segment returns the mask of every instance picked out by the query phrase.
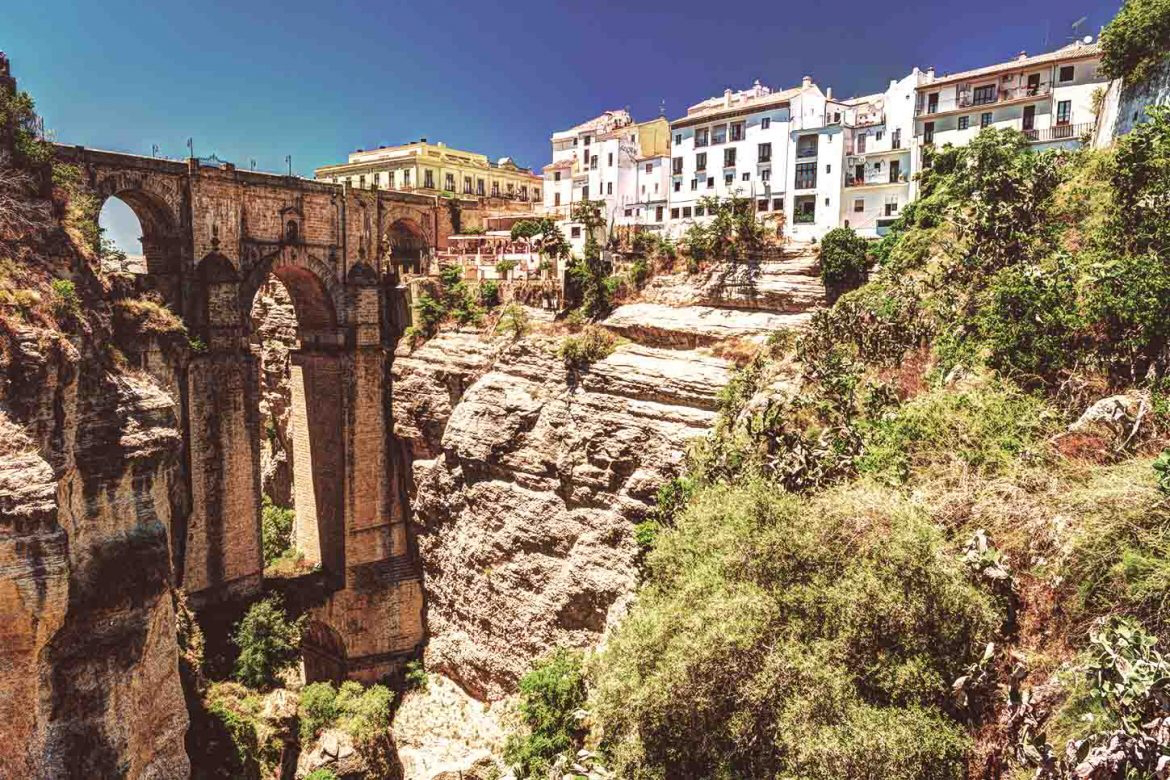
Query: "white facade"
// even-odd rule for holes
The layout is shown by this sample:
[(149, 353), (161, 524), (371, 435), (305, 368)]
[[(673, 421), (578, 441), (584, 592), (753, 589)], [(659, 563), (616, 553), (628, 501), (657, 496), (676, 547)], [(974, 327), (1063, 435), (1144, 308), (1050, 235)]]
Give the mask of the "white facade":
[(1098, 71), (1100, 53), (1099, 44), (1079, 41), (1052, 52), (1031, 57), (1022, 53), (1016, 60), (952, 75), (935, 76), (933, 68), (920, 75), (915, 108), (915, 171), (924, 166), (923, 151), (946, 144), (965, 145), (984, 127), (1011, 128), (1024, 132), (1038, 148), (1075, 147), (1095, 130), (1096, 115), (1093, 109), (1093, 92), (1108, 82)]
[(585, 238), (584, 227), (570, 220), (572, 204), (585, 200), (601, 202), (606, 226), (633, 225), (656, 217), (659, 201), (665, 210), (665, 192), (661, 178), (666, 142), (667, 123), (662, 119), (635, 124), (627, 111), (609, 111), (571, 129), (554, 133), (552, 139), (553, 162), (544, 168), (544, 211), (557, 218), (575, 253), (583, 249)]
[(916, 68), (912, 73), (900, 80), (893, 80), (885, 92), (846, 101), (845, 134), (844, 187), (841, 199), (840, 225), (850, 227), (862, 235), (872, 237), (884, 234), (909, 201), (912, 174), (915, 93), (919, 75)]
[(774, 92), (757, 81), (751, 88), (737, 92), (726, 90), (722, 96), (711, 98), (689, 107), (687, 115), (671, 123), (669, 186), (670, 234), (680, 236), (692, 222), (707, 219), (699, 200), (705, 197), (748, 197), (754, 199), (759, 213), (783, 212), (789, 141), (791, 102), (812, 85)]

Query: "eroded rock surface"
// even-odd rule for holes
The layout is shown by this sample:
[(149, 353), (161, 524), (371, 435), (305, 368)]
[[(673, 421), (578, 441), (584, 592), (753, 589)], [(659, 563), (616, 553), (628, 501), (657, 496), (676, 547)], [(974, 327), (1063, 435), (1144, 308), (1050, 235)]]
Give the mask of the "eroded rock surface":
[[(649, 511), (658, 487), (681, 470), (687, 442), (705, 433), (715, 417), (717, 391), (729, 380), (729, 364), (712, 356), (628, 344), (573, 377), (556, 355), (557, 339), (536, 336), (503, 347), (488, 371), (462, 390), (452, 408), (448, 399), (450, 372), (398, 366), (402, 377), (396, 388), (398, 432), (418, 454), (433, 452), (412, 438), (442, 431), (438, 453), (414, 460), (414, 521), (426, 578), (430, 640), (427, 652), (428, 666), (446, 674), (480, 699), (499, 699), (511, 691), (532, 660), (556, 646), (591, 646), (624, 608), (636, 581), (633, 527)], [(429, 365), (474, 366), (464, 379), (483, 369), (479, 358), (470, 361), (460, 340), (433, 340), (432, 351), (451, 351), (444, 359), (430, 354)]]
[(278, 506), (293, 507), (292, 475), (290, 353), (297, 343), (297, 319), (291, 298), (283, 285), (273, 277), (258, 290), (251, 312), (255, 348), (258, 352), (260, 371), (260, 390), (259, 409), (263, 436), (261, 440), (261, 471), (262, 489)]

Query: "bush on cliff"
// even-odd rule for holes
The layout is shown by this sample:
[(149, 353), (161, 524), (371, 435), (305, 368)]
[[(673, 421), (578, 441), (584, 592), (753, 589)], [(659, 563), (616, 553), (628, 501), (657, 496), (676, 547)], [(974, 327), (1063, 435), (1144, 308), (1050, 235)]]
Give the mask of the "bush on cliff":
[(963, 778), (968, 739), (949, 699), (951, 684), (980, 655), (1002, 620), (989, 596), (969, 581), (966, 569), (919, 506), (895, 494), (864, 483), (804, 500), (759, 480), (735, 487), (715, 486), (703, 489), (660, 538), (648, 561), (650, 575), (633, 610), (608, 643), (599, 660), (591, 703), (615, 771), (623, 777)]
[(276, 505), (269, 496), (265, 495), (262, 500), (262, 542), (264, 563), (266, 567), (272, 564), (290, 550), (292, 545), (292, 533), (295, 516), (294, 510)]
[(232, 636), (232, 643), (240, 650), (233, 669), (233, 677), (244, 685), (261, 690), (268, 690), (279, 685), (279, 674), (295, 665), (300, 657), (300, 648), (304, 619), (290, 620), (279, 597), (273, 596), (251, 605), (235, 629)]
[(508, 764), (515, 768), (518, 777), (545, 778), (558, 756), (572, 757), (586, 731), (579, 715), (586, 699), (581, 653), (560, 648), (540, 661), (521, 679), (519, 712), (523, 723), (523, 732), (511, 736), (505, 745), (504, 756)]
[(868, 242), (847, 226), (828, 231), (820, 242), (819, 259), (822, 279), (829, 293), (836, 295), (860, 285), (865, 279), (870, 263), (868, 255)]

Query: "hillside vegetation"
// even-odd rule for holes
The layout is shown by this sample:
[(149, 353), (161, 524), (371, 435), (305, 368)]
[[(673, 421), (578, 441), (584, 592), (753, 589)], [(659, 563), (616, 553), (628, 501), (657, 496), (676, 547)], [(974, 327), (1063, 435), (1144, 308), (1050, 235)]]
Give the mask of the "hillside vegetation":
[[(1161, 653), (1170, 632), (1165, 603), (1170, 593), (1170, 455), (1161, 455), (1170, 423), (1170, 111), (1154, 109), (1149, 120), (1109, 151), (1034, 151), (1018, 132), (986, 130), (968, 147), (937, 149), (920, 183), (922, 194), (885, 239), (862, 248), (847, 236), (833, 240), (833, 262), (847, 291), (795, 341), (777, 338), (726, 388), (718, 424), (691, 453), (687, 475), (662, 490), (658, 511), (637, 529), (647, 553), (638, 601), (602, 649), (571, 669), (562, 654), (528, 678), (522, 694), (533, 707), (570, 682), (582, 689), (585, 709), (550, 737), (548, 714), (540, 718), (540, 744), (585, 746), (610, 771), (627, 778), (770, 778), (1159, 777), (1170, 760), (1170, 663)], [(515, 750), (533, 776), (575, 753), (561, 747), (534, 761), (532, 750)], [(859, 273), (848, 252), (868, 253)]]

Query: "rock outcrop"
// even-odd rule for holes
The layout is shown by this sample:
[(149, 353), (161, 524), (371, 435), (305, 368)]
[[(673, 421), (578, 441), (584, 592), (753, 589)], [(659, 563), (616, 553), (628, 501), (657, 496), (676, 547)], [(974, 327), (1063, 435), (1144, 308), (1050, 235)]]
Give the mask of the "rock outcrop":
[[(556, 354), (558, 340), (537, 336), (485, 350), (473, 349), (462, 335), (443, 334), (396, 368), (397, 433), (418, 456), (414, 461), (414, 522), (426, 578), (429, 634), (428, 665), (450, 676), (479, 699), (497, 699), (510, 692), (534, 659), (556, 646), (592, 646), (623, 607), (635, 584), (637, 551), (632, 529), (651, 507), (658, 487), (681, 470), (686, 444), (707, 430), (715, 416), (717, 391), (729, 380), (729, 364), (718, 358), (628, 344), (576, 375), (570, 375)], [(491, 349), (500, 351), (488, 370)]]
[(285, 287), (276, 278), (271, 278), (258, 290), (251, 312), (253, 333), (256, 341), (252, 348), (257, 352), (260, 369), (260, 391), (259, 410), (263, 436), (261, 442), (261, 482), (263, 491), (279, 506), (290, 507), (294, 504), (292, 452), (290, 363), (290, 353), (297, 343), (297, 320), (292, 301)]
[(144, 376), (111, 374), (64, 342), (41, 338), (22, 338), (3, 400), (7, 409), (0, 422), (0, 595), (0, 777), (185, 777), (190, 770), (183, 742), (188, 720), (179, 677), (174, 614), (170, 590), (171, 558), (167, 535), (177, 491), (179, 436), (173, 399)]

